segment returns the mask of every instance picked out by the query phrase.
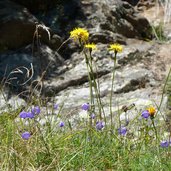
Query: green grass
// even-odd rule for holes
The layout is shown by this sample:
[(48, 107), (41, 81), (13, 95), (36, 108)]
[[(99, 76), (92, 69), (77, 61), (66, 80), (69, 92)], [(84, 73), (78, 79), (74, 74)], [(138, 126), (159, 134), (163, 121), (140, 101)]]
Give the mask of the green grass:
[[(147, 125), (147, 121), (143, 121), (138, 135), (134, 135), (134, 132), (137, 132), (136, 128), (130, 126), (128, 134), (124, 136), (119, 135), (115, 127), (112, 132), (107, 126), (101, 131), (97, 131), (94, 127), (91, 128), (88, 126), (78, 130), (76, 129), (71, 131), (66, 123), (65, 128), (60, 128), (56, 123), (56, 130), (50, 131), (48, 126), (37, 125), (34, 120), (30, 120), (30, 127), (23, 126), (22, 122), (16, 122), (16, 118), (18, 118), (18, 113), (4, 113), (0, 118), (0, 170), (33, 170), (51, 171), (54, 170), (79, 170), (94, 171), (99, 170), (134, 171), (150, 170), (148, 171), (157, 170), (171, 170), (171, 152), (170, 154), (171, 147), (165, 148), (160, 147), (160, 142), (157, 142), (155, 138), (155, 133), (151, 125)], [(30, 140), (24, 140), (21, 138), (21, 134), (25, 129), (32, 130), (32, 134)], [(164, 132), (164, 129), (161, 130), (161, 126), (156, 129), (160, 133)], [(149, 135), (149, 131), (153, 132)], [(162, 133), (157, 136), (162, 136)], [(138, 122), (136, 119), (134, 123)]]

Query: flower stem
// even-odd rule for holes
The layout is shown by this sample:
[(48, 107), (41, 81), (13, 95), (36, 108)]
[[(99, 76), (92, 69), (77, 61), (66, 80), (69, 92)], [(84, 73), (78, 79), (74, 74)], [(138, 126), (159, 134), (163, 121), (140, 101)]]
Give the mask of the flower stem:
[(109, 106), (110, 105), (109, 107), (110, 109), (109, 108), (110, 112), (111, 126), (111, 130), (112, 129), (113, 121), (112, 106), (112, 98), (114, 85), (115, 75), (116, 61), (116, 54), (118, 53), (115, 53), (114, 61), (113, 65), (114, 63), (112, 74), (112, 82), (111, 91), (110, 98), (110, 102)]

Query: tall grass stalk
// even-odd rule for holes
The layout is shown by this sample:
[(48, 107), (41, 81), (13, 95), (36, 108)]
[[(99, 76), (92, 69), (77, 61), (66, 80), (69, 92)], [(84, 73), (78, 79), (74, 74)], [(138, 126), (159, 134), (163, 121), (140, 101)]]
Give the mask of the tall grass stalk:
[(112, 104), (113, 93), (114, 85), (115, 75), (116, 61), (116, 57), (117, 53), (115, 51), (115, 55), (113, 61), (114, 67), (113, 65), (112, 76), (112, 82), (111, 89), (110, 98), (109, 109), (110, 113), (111, 125), (111, 130), (113, 127), (113, 119)]

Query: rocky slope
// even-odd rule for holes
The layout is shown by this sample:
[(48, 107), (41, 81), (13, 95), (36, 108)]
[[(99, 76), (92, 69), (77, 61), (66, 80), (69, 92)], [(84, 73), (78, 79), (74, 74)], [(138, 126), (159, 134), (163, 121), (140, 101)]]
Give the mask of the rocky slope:
[[(113, 112), (124, 105), (129, 105), (133, 103), (136, 105), (136, 110), (141, 111), (147, 105), (156, 102), (159, 106), (163, 89), (163, 85), (171, 63), (170, 54), (171, 54), (170, 45), (166, 43), (160, 43), (152, 40), (154, 37), (151, 31), (150, 23), (152, 23), (152, 19), (148, 12), (148, 8), (154, 7), (154, 1), (148, 1), (149, 5), (138, 0), (136, 3), (117, 0), (84, 0), (67, 2), (63, 0), (62, 4), (54, 0), (52, 6), (47, 5), (50, 3), (40, 4), (39, 0), (31, 3), (24, 1), (16, 1), (2, 0), (0, 3), (1, 12), (0, 43), (0, 77), (3, 82), (6, 76), (15, 92), (20, 92), (27, 90), (32, 81), (36, 79), (40, 80), (42, 73), (46, 68), (48, 63), (50, 63), (43, 82), (43, 88), (41, 94), (45, 97), (51, 98), (61, 105), (64, 100), (64, 113), (69, 111), (69, 115), (77, 115), (81, 111), (80, 107), (82, 103), (89, 101), (89, 91), (87, 73), (84, 59), (84, 55), (80, 52), (79, 47), (71, 41), (63, 45), (61, 49), (57, 52), (61, 42), (68, 38), (70, 30), (76, 27), (84, 27), (88, 29), (90, 33), (90, 40), (97, 44), (98, 49), (93, 52), (94, 61), (97, 66), (97, 73), (101, 91), (101, 96), (105, 111), (108, 113), (111, 82), (111, 73), (113, 64), (110, 58), (112, 54), (108, 52), (107, 48), (110, 43), (117, 42), (123, 45), (124, 49), (123, 53), (118, 55), (115, 84), (113, 95)], [(30, 63), (33, 63), (34, 74), (30, 81), (23, 87), (22, 83), (28, 79), (24, 76), (29, 73), (22, 67), (22, 74), (18, 72), (13, 72), (11, 76), (11, 71), (19, 67), (23, 66), (31, 70)], [(17, 106), (12, 100), (8, 100), (14, 97), (8, 89), (5, 93), (7, 101), (13, 108), (25, 103), (24, 99), (18, 100)], [(34, 22), (42, 22), (49, 28), (41, 26), (38, 31), (39, 35), (33, 39), (35, 30), (38, 25)], [(1, 95), (1, 104), (5, 103), (3, 96)], [(31, 50), (34, 44), (34, 54)], [(13, 80), (9, 79), (15, 76), (17, 78)], [(35, 93), (40, 93), (40, 87)], [(1, 105), (1, 109), (4, 109), (4, 105)], [(166, 104), (166, 98), (163, 103)], [(11, 77), (8, 77), (9, 73)]]

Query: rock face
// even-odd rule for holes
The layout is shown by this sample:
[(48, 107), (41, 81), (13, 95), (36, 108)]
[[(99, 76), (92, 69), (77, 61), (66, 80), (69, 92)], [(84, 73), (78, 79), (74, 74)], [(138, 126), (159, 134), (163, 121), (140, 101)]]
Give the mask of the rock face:
[(6, 53), (1, 54), (0, 59), (0, 78), (5, 80), (8, 84), (12, 85), (18, 89), (19, 90), (23, 87), (29, 84), (39, 76), (42, 76), (43, 72), (46, 71), (46, 74), (44, 78), (49, 76), (53, 74), (53, 72), (56, 68), (62, 64), (63, 60), (63, 59), (58, 53), (51, 50), (48, 46), (44, 45), (42, 45), (40, 49), (38, 49), (33, 55), (32, 52), (32, 46), (30, 45), (25, 48), (21, 49), (20, 50), (16, 52)]
[[(98, 49), (92, 52), (94, 63), (97, 69), (96, 78), (99, 82), (101, 91), (100, 95), (106, 113), (109, 114), (109, 99), (111, 88), (111, 79), (113, 66), (113, 62), (110, 58), (114, 55), (107, 50), (109, 44), (116, 42), (122, 44), (124, 48), (123, 53), (117, 55), (117, 63), (115, 77), (115, 84), (113, 94), (113, 111), (117, 111), (117, 106), (134, 103), (138, 109), (142, 110), (144, 104), (153, 104), (152, 99), (158, 103), (162, 93), (162, 82), (167, 72), (171, 62), (163, 52), (168, 52), (170, 46), (166, 48), (167, 45), (163, 45), (142, 41), (145, 39), (150, 39), (152, 36), (150, 28), (150, 24), (146, 18), (142, 17), (140, 13), (136, 10), (141, 1), (99, 0), (62, 1), (54, 0), (50, 2), (37, 0), (33, 1), (23, 0), (1, 0), (0, 5), (1, 10), (0, 17), (0, 52), (0, 79), (6, 78), (10, 79), (12, 85), (18, 89), (26, 88), (24, 82), (31, 78), (27, 83), (29, 85), (36, 79), (41, 77), (43, 72), (48, 68), (45, 79), (43, 83), (42, 95), (50, 99), (52, 98), (60, 104), (65, 101), (63, 112), (69, 112), (70, 117), (79, 113), (81, 104), (89, 101), (89, 89), (87, 73), (84, 56), (78, 45), (70, 41), (63, 45), (58, 54), (57, 50), (62, 43), (60, 34), (65, 41), (69, 36), (69, 31), (76, 27), (82, 27), (87, 28), (90, 33), (90, 42), (97, 43)], [(43, 22), (39, 37), (40, 41), (33, 41), (33, 36), (36, 26), (35, 22)], [(34, 46), (34, 53), (32, 53), (32, 41)], [(29, 77), (33, 72), (34, 70), (34, 75)], [(165, 51), (161, 52), (164, 47)], [(59, 8), (60, 4), (63, 8)], [(11, 77), (8, 77), (9, 73)]]
[[(102, 1), (98, 2), (93, 0), (91, 1), (85, 1), (83, 0), (79, 3), (73, 0), (70, 2), (64, 1), (60, 2), (53, 0), (51, 4), (47, 1), (40, 3), (40, 0), (34, 1), (25, 1), (13, 0), (14, 2), (7, 0), (2, 0), (0, 3), (0, 8), (1, 12), (0, 17), (0, 25), (1, 23), (0, 33), (1, 37), (0, 42), (0, 51), (8, 50), (14, 50), (20, 48), (33, 42), (33, 38), (34, 32), (36, 28), (36, 23), (43, 22), (53, 30), (49, 30), (52, 38), (54, 38), (53, 33), (59, 33), (64, 36), (68, 36), (68, 32), (74, 27), (80, 26), (90, 28), (92, 35), (92, 40), (104, 43), (108, 41), (111, 42), (118, 38), (118, 33), (126, 37), (149, 38), (150, 36), (150, 26), (147, 20), (139, 15), (129, 3), (125, 2), (109, 1), (109, 5)], [(60, 38), (50, 41), (48, 37), (46, 30), (41, 29), (39, 34), (41, 35), (40, 41), (48, 45), (53, 48), (58, 48), (60, 43)], [(46, 15), (44, 17), (40, 17), (41, 13), (40, 9), (39, 13), (33, 12), (35, 15), (31, 14), (28, 10), (33, 11), (40, 8), (42, 8), (38, 6), (42, 6), (43, 12), (46, 11)], [(62, 6), (63, 11), (60, 11), (59, 6)], [(118, 41), (123, 42), (120, 37)], [(53, 10), (59, 13), (52, 13)], [(38, 17), (41, 21), (37, 20)]]
[(22, 6), (16, 4), (10, 1), (6, 0), (2, 0), (1, 2), (0, 0), (0, 8), (1, 12), (0, 15), (0, 26), (1, 24), (0, 31), (0, 36), (1, 34), (0, 43), (0, 51), (6, 50), (9, 49), (14, 50), (28, 44), (32, 42), (34, 30), (35, 30), (35, 22), (39, 22), (38, 21), (34, 16), (29, 13), (27, 9)]
[[(150, 25), (147, 19), (141, 16), (136, 12), (132, 6), (125, 2), (125, 3), (115, 6), (110, 10), (104, 10), (105, 15), (108, 22), (103, 22), (105, 23), (100, 26), (104, 29), (110, 30), (114, 32), (118, 33), (126, 37), (131, 38), (150, 38), (151, 34), (150, 33)], [(103, 9), (105, 9), (104, 7)]]
[[(0, 2), (0, 11), (1, 9), (0, 18), (0, 26), (1, 24), (0, 33), (1, 36), (0, 41), (0, 52), (6, 51), (9, 50), (15, 50), (19, 48), (23, 47), (33, 42), (34, 40), (34, 33), (36, 30), (36, 23), (39, 23), (39, 20), (33, 15), (23, 6), (17, 4), (8, 0), (3, 0), (1, 1)], [(51, 39), (52, 36), (53, 40), (49, 40), (49, 36), (46, 30), (42, 27), (38, 27), (39, 41), (46, 44), (50, 46), (54, 46), (55, 43), (58, 48), (60, 43), (61, 45), (61, 41), (59, 37), (59, 36), (56, 35), (56, 40), (50, 29), (49, 28), (49, 33), (51, 33), (50, 37)]]
[(13, 1), (19, 4), (24, 6), (30, 10), (32, 12), (37, 12), (41, 10), (42, 11), (46, 11), (53, 7), (55, 5), (56, 5), (57, 2), (59, 2), (59, 0), (52, 0), (49, 4), (49, 1), (47, 0), (42, 1), (40, 0), (33, 0), (35, 1), (31, 0), (23, 0), (25, 1), (21, 0), (10, 0)]
[[(0, 12), (1, 10), (0, 17), (0, 52), (1, 52), (0, 57), (0, 79), (6, 82), (21, 91), (21, 87), (27, 83), (29, 84), (39, 76), (46, 70), (46, 78), (50, 73), (52, 74), (56, 67), (62, 64), (63, 58), (59, 54), (51, 49), (47, 45), (53, 48), (58, 48), (61, 43), (61, 38), (57, 35), (53, 34), (50, 29), (46, 27), (42, 24), (36, 24), (36, 22), (39, 22), (36, 17), (29, 12), (24, 6), (20, 5), (8, 0), (2, 0), (0, 3)], [(36, 27), (38, 32), (35, 35)]]
[(102, 33), (102, 35), (104, 31), (108, 31), (107, 35), (105, 36), (109, 37), (111, 34), (116, 33), (129, 38), (141, 38), (139, 39), (146, 38), (150, 38), (151, 36), (150, 25), (147, 19), (141, 16), (129, 3), (120, 1), (109, 1), (111, 0), (105, 1), (95, 1), (93, 0), (88, 2), (86, 1), (81, 1), (82, 3), (82, 10), (87, 17), (86, 25), (91, 29), (93, 26), (92, 33), (98, 34)]

